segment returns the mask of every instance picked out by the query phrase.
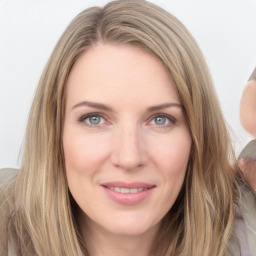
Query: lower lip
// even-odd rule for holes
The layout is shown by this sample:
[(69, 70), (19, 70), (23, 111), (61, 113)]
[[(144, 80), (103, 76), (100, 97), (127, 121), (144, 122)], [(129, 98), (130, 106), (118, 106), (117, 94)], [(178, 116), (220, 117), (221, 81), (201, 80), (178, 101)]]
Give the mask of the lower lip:
[(114, 190), (112, 190), (104, 186), (103, 187), (103, 188), (108, 196), (109, 196), (109, 198), (117, 203), (125, 205), (135, 205), (140, 203), (150, 196), (151, 192), (153, 191), (154, 187), (144, 190), (140, 192), (134, 193), (121, 193)]

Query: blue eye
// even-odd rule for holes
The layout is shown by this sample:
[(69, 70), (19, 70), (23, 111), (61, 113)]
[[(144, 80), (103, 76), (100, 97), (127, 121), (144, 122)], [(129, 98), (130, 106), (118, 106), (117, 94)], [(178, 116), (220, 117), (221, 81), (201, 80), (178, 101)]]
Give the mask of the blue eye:
[(175, 124), (177, 120), (173, 117), (169, 115), (165, 114), (155, 114), (157, 115), (153, 116), (149, 124), (153, 125), (157, 127), (161, 127), (165, 128), (170, 127)]
[(156, 125), (166, 125), (164, 124), (168, 123), (169, 120), (164, 116), (157, 116), (153, 119)]
[(87, 126), (99, 126), (103, 124), (104, 124), (105, 120), (102, 116), (98, 114), (92, 113), (93, 114), (89, 114), (82, 116), (79, 120), (80, 122), (84, 122)]
[(90, 124), (94, 125), (98, 125), (101, 124), (102, 120), (102, 117), (98, 116), (92, 116), (88, 117), (84, 120)]

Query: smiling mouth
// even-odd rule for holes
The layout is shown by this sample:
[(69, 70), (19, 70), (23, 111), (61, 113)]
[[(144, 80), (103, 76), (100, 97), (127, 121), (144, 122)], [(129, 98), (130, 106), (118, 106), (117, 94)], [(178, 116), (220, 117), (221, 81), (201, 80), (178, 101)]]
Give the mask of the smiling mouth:
[(113, 190), (120, 193), (125, 194), (129, 194), (129, 193), (133, 194), (141, 192), (148, 189), (149, 188), (128, 188), (116, 187), (112, 187), (104, 186), (107, 188), (111, 190)]
[(126, 205), (135, 205), (140, 203), (150, 197), (150, 196), (156, 187), (156, 185), (140, 182), (129, 183), (123, 182), (108, 182), (100, 185), (103, 187), (106, 194), (110, 199), (119, 204)]

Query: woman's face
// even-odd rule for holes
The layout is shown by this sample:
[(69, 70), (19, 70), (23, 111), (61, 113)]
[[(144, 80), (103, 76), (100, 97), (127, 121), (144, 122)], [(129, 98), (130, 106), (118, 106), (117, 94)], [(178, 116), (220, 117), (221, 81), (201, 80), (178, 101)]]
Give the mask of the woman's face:
[(67, 97), (63, 141), (67, 178), (70, 191), (81, 210), (83, 222), (92, 232), (96, 229), (109, 234), (130, 236), (146, 234), (157, 230), (161, 220), (173, 205), (181, 189), (186, 171), (191, 147), (191, 137), (174, 83), (160, 61), (145, 51), (131, 46), (126, 46), (106, 44), (98, 44), (85, 52), (76, 62), (72, 70), (67, 83)]

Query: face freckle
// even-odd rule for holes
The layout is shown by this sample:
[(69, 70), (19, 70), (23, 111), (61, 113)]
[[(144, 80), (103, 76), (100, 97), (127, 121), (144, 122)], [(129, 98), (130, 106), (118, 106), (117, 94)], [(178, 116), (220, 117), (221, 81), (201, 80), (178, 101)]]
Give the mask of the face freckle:
[(103, 44), (98, 44), (82, 54), (74, 65), (67, 82), (67, 96), (63, 140), (66, 170), (69, 189), (80, 208), (81, 214), (81, 221), (93, 232), (97, 229), (112, 235), (138, 236), (157, 231), (160, 221), (172, 206), (178, 195), (182, 186), (186, 172), (191, 146), (191, 137), (178, 95), (177, 90), (170, 76), (160, 61), (154, 56), (140, 49), (130, 46)]

